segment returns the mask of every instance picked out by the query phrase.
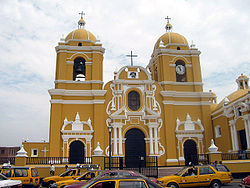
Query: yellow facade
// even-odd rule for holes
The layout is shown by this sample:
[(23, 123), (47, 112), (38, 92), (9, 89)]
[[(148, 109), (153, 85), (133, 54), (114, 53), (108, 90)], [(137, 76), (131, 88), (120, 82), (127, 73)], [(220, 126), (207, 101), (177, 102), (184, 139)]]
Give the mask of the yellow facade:
[[(192, 45), (189, 46), (186, 38), (178, 33), (174, 33), (167, 23), (166, 32), (156, 42), (150, 61), (146, 67), (136, 66), (125, 66), (113, 74), (115, 78), (104, 85), (103, 80), (103, 58), (105, 50), (92, 33), (84, 29), (85, 23), (82, 18), (79, 22), (79, 28), (68, 34), (64, 41), (59, 42), (56, 48), (57, 57), (56, 65), (55, 88), (49, 90), (51, 101), (50, 134), (47, 154), (52, 157), (65, 157), (74, 158), (75, 147), (82, 151), (82, 157), (90, 157), (95, 155), (95, 149), (99, 141), (103, 156), (109, 156), (109, 135), (108, 126), (112, 126), (112, 156), (129, 157), (133, 154), (143, 160), (147, 156), (157, 156), (160, 166), (189, 163), (191, 159), (190, 150), (194, 155), (207, 153), (212, 138), (223, 153), (233, 148), (228, 123), (232, 117), (225, 117), (221, 104), (215, 104), (216, 96), (211, 92), (203, 92), (203, 86), (199, 55), (200, 51)], [(223, 136), (215, 137), (214, 130), (216, 125), (220, 125), (223, 130)], [(236, 123), (237, 130), (243, 130), (246, 126), (243, 120), (237, 118)], [(24, 143), (25, 149), (30, 151), (35, 146), (30, 143)], [(249, 100), (249, 93), (245, 92), (246, 100)], [(249, 106), (248, 110), (243, 112), (244, 116), (249, 114)], [(228, 144), (222, 144), (226, 140)]]

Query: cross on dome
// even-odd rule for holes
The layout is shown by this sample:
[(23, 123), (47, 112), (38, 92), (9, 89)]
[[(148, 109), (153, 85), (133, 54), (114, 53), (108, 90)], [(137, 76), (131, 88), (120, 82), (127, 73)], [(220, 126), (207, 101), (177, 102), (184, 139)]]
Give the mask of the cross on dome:
[(81, 16), (81, 18), (78, 22), (78, 26), (79, 30), (80, 28), (84, 28), (84, 27), (86, 23), (83, 18), (83, 14), (84, 16), (85, 14), (83, 11), (79, 13)]
[(167, 23), (165, 27), (165, 28), (167, 32), (170, 31), (171, 31), (172, 27), (172, 26), (169, 22), (169, 21), (171, 18), (167, 16), (168, 17), (164, 19), (167, 19)]

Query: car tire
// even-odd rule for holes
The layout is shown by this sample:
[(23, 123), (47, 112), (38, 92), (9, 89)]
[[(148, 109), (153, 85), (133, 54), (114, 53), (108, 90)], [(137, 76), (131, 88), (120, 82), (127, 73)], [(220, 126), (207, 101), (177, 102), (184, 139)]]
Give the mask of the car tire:
[(49, 184), (48, 183), (48, 188), (51, 188), (52, 184), (56, 182), (53, 181), (48, 182)]
[(177, 184), (173, 182), (169, 183), (168, 182), (167, 187), (179, 188), (178, 184)]
[(210, 187), (213, 188), (220, 188), (221, 186), (221, 182), (217, 180), (215, 180), (211, 182)]

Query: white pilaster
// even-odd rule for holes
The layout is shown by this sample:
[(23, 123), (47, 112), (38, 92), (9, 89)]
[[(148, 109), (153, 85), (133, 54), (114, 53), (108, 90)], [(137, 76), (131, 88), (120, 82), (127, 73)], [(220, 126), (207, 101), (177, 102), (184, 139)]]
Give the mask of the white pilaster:
[(248, 123), (250, 123), (248, 118), (246, 119), (244, 119), (245, 126), (245, 130), (247, 143), (247, 149), (250, 150), (250, 124)]
[(157, 127), (154, 127), (154, 134), (155, 148), (155, 154), (159, 154), (158, 147), (158, 140)]
[(117, 155), (117, 127), (113, 127), (113, 132), (114, 136), (113, 134), (114, 138), (114, 155)]
[(119, 155), (123, 155), (122, 141), (122, 127), (119, 127)]
[(150, 154), (154, 154), (153, 149), (153, 136), (152, 127), (149, 127), (149, 131), (150, 141)]

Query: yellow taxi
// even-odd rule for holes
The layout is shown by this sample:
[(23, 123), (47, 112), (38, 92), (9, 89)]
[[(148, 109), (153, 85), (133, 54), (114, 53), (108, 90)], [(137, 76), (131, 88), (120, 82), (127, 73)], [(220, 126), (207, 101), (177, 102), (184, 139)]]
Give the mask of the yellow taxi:
[(43, 177), (42, 183), (42, 187), (49, 187), (56, 182), (61, 181), (67, 180), (71, 180), (75, 179), (81, 175), (81, 174), (85, 172), (89, 169), (99, 169), (99, 166), (97, 165), (87, 165), (83, 166), (80, 166), (76, 168), (70, 169), (66, 171), (58, 176), (52, 176), (44, 178)]
[(199, 166), (185, 167), (182, 169), (177, 173), (175, 175), (171, 175), (163, 177), (157, 179), (160, 184), (164, 187), (172, 187), (176, 188), (187, 187), (209, 186), (213, 188), (217, 188), (221, 187), (221, 185), (226, 183), (230, 183), (233, 179), (231, 174), (232, 173), (227, 170), (223, 170), (226, 169), (221, 167), (225, 165), (210, 166), (212, 165), (206, 165), (202, 166)]
[(66, 180), (58, 181), (54, 183), (49, 187), (53, 188), (62, 188), (67, 185), (78, 182), (82, 181), (86, 181), (92, 179), (94, 177), (95, 177), (103, 172), (103, 171), (98, 170), (94, 170), (92, 171), (88, 171), (84, 173), (80, 176), (74, 179), (70, 179)]
[(37, 168), (31, 167), (14, 167), (8, 166), (10, 167), (2, 168), (0, 171), (0, 173), (7, 177), (9, 179), (16, 180), (20, 180), (22, 181), (22, 185), (25, 186), (38, 187), (40, 183), (40, 178), (36, 169)]

